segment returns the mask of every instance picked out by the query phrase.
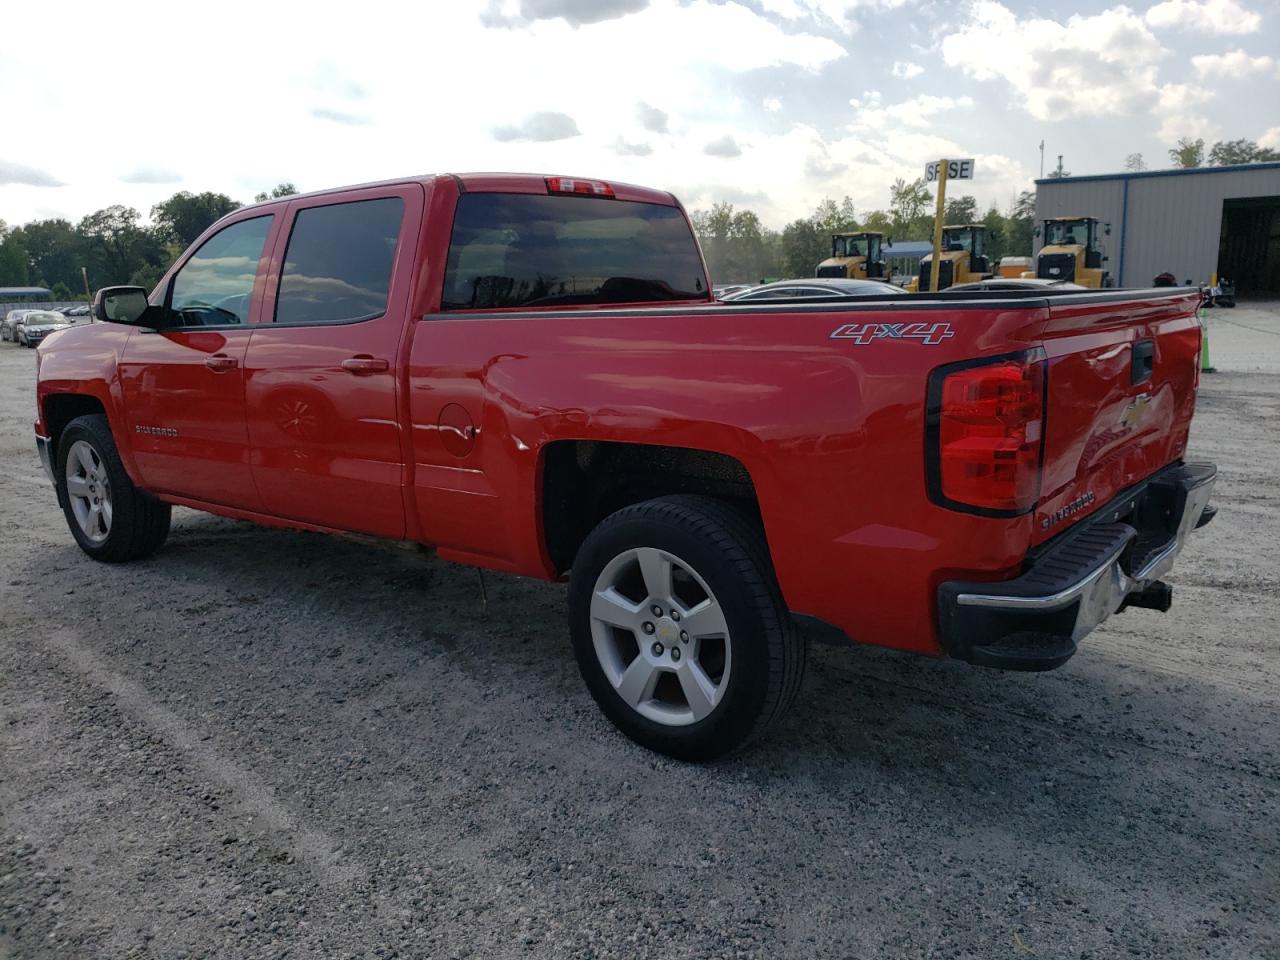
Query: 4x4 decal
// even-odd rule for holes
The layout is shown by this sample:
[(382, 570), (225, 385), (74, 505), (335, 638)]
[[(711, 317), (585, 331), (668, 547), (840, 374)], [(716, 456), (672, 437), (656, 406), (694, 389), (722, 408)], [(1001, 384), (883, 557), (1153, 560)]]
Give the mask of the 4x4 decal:
[(872, 322), (870, 323), (851, 323), (840, 326), (830, 334), (830, 339), (846, 339), (863, 346), (877, 339), (919, 339), (926, 345), (937, 345), (956, 335), (948, 322), (925, 323), (921, 322), (897, 323)]

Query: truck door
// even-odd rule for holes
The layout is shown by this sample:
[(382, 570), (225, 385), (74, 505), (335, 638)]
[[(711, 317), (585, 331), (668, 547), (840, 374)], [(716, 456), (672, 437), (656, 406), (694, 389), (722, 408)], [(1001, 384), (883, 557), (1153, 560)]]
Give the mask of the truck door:
[(424, 195), (421, 187), (410, 183), (298, 200), (290, 204), (273, 259), (281, 266), (272, 272), (264, 299), (264, 323), (256, 328), (246, 359), (246, 401), (254, 477), (267, 513), (329, 527), (395, 538), (405, 537), (403, 487), (406, 472), (397, 404), (399, 348), (407, 329), (409, 296)]
[(244, 359), (268, 273), (263, 251), (268, 250), (280, 216), (260, 215), (236, 220), (208, 238), (175, 273), (164, 294), (169, 323), (160, 330), (140, 328), (131, 332), (119, 365), (129, 439), (143, 484), (148, 490), (252, 510), (262, 509), (250, 470), (244, 399)]

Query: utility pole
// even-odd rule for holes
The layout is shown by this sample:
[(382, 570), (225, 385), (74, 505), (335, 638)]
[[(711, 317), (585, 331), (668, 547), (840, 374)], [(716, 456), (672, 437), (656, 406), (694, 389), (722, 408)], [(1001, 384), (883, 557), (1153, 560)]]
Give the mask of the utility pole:
[(1045, 142), (1042, 138), (1039, 145), (1040, 159), (1040, 171), (1039, 178), (1044, 179), (1044, 156)]
[(93, 296), (91, 291), (87, 274), (87, 267), (82, 266), (81, 271), (86, 295), (92, 302)]
[(944, 158), (938, 163), (938, 191), (934, 230), (931, 266), (930, 292), (934, 293), (938, 291), (940, 273), (941, 251), (945, 206), (945, 191), (948, 174), (949, 161)]

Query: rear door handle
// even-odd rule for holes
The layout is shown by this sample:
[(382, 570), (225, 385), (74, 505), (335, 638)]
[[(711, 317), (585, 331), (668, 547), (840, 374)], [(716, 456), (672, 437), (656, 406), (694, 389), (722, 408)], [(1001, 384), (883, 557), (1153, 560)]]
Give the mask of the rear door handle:
[(207, 368), (215, 372), (226, 372), (238, 367), (238, 359), (219, 353), (206, 358), (204, 362)]
[(389, 362), (385, 359), (377, 358), (367, 355), (359, 355), (342, 361), (341, 366), (346, 370), (358, 375), (386, 372), (389, 368)]

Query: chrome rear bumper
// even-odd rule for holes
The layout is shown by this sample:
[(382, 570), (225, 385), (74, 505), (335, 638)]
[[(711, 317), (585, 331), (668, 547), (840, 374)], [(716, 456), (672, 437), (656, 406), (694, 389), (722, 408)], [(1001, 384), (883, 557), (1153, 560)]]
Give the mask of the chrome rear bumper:
[(1171, 568), (1193, 530), (1209, 521), (1215, 512), (1208, 506), (1217, 470), (1212, 464), (1177, 464), (1116, 499), (1037, 555), (1018, 579), (996, 583), (946, 582), (939, 587), (939, 611), (942, 642), (950, 654), (972, 662), (1009, 669), (1046, 670), (1061, 665), (1074, 654), (1081, 639), (1125, 604), (1167, 609), (1170, 589), (1159, 581)]

